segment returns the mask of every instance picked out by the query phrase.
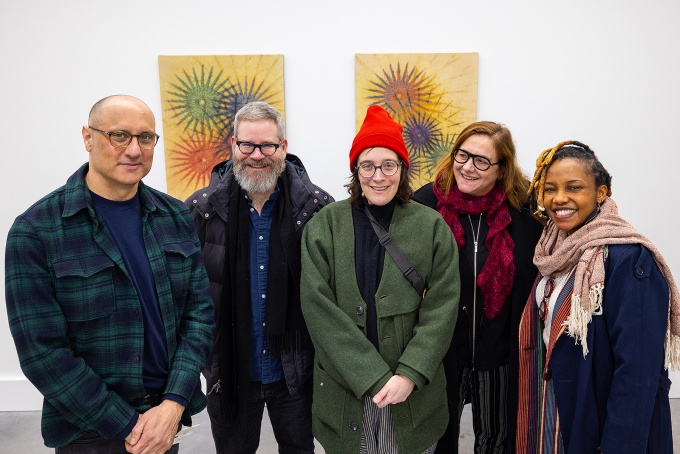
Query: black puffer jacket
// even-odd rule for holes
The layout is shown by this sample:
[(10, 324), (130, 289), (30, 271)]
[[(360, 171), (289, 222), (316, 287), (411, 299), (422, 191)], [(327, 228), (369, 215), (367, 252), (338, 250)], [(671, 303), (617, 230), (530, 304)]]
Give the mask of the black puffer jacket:
[[(195, 192), (185, 201), (192, 213), (202, 247), (204, 261), (210, 282), (211, 292), (215, 308), (215, 320), (222, 320), (220, 312), (224, 306), (223, 301), (226, 258), (226, 250), (228, 242), (228, 222), (237, 222), (229, 218), (230, 185), (237, 184), (232, 167), (232, 159), (218, 165), (213, 169), (209, 186)], [(296, 231), (295, 240), (297, 245), (286, 244), (291, 247), (300, 247), (299, 239), (304, 226), (309, 219), (324, 206), (332, 202), (333, 198), (326, 192), (312, 183), (301, 161), (295, 155), (287, 154), (286, 159), (285, 177), (279, 178), (279, 184), (289, 183), (284, 193), (290, 195), (290, 205)], [(228, 355), (247, 354), (248, 350), (244, 352), (222, 352), (222, 336), (235, 336), (235, 328), (231, 326), (220, 326), (219, 321), (215, 328), (212, 356), (203, 372), (206, 379), (208, 391), (225, 386), (237, 386), (236, 377), (224, 377), (232, 383), (219, 383), (222, 358), (228, 358), (230, 362), (239, 362), (237, 358)], [(301, 355), (282, 353), (281, 357), (284, 375), (289, 391), (293, 394), (311, 375), (312, 369), (313, 351), (303, 350)], [(300, 276), (293, 276), (298, 286)], [(293, 239), (284, 239), (285, 242)]]

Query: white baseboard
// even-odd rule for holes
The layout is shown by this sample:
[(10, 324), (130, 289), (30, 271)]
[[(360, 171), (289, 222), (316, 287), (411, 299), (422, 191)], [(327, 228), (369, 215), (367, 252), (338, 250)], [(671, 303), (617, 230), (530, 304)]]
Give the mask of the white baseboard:
[(39, 411), (42, 409), (43, 397), (38, 391), (26, 378), (21, 379), (0, 379), (0, 411)]

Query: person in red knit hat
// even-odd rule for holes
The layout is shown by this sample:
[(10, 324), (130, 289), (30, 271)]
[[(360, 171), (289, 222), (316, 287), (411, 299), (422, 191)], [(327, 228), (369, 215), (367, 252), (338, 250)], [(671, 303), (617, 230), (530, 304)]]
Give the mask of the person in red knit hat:
[[(349, 152), (351, 176), (348, 186), (349, 198), (329, 205), (317, 213), (308, 223), (303, 234), (301, 291), (302, 309), (315, 350), (313, 409), (313, 432), (327, 453), (374, 453), (379, 452), (432, 453), (449, 420), (442, 359), (450, 343), (458, 309), (459, 285), (457, 248), (451, 231), (438, 213), (420, 204), (410, 203), (409, 156), (402, 135), (402, 128), (381, 106), (370, 106)], [(423, 279), (427, 292), (418, 291), (404, 275), (392, 257), (380, 243), (372, 222), (386, 230), (409, 263)]]
[(365, 119), (360, 130), (354, 139), (349, 153), (350, 163), (350, 171), (354, 173), (357, 158), (361, 152), (372, 147), (385, 147), (396, 153), (398, 157), (405, 165), (408, 170), (410, 163), (408, 152), (406, 148), (402, 134), (402, 126), (393, 120), (387, 111), (377, 105), (372, 105), (368, 107)]

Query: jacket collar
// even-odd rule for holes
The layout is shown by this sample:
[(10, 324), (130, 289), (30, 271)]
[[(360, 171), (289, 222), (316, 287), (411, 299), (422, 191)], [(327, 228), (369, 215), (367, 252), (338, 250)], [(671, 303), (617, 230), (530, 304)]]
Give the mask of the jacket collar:
[[(226, 222), (228, 216), (230, 188), (232, 184), (237, 184), (235, 178), (233, 170), (233, 162), (231, 159), (215, 166), (212, 171), (210, 183), (207, 187), (193, 194), (189, 199), (203, 219), (208, 219), (216, 214)], [(286, 166), (283, 175), (278, 179), (278, 184), (288, 184), (286, 193), (289, 199), (292, 215), (297, 218), (305, 218), (313, 213), (313, 207), (309, 207), (311, 211), (304, 205), (314, 196), (306, 184), (309, 180), (305, 167), (297, 156), (289, 153), (286, 157)], [(296, 226), (300, 227), (304, 223), (302, 219), (297, 219)]]

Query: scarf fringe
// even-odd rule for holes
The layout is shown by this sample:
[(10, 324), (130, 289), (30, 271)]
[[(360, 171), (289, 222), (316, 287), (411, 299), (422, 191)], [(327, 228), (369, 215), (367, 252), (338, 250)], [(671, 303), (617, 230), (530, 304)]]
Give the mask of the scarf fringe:
[(676, 370), (674, 371), (680, 370), (680, 336), (672, 333), (670, 327), (666, 330), (665, 349), (665, 369)]
[(588, 325), (591, 322), (593, 315), (602, 315), (603, 292), (604, 288), (603, 283), (597, 283), (590, 288), (589, 293), (589, 305), (585, 310), (581, 305), (581, 299), (579, 295), (573, 294), (571, 300), (571, 309), (569, 318), (566, 323), (568, 327), (567, 333), (575, 339), (575, 344), (581, 344), (583, 351), (583, 357), (585, 358), (589, 351), (587, 347), (587, 343), (583, 339), (587, 339)]
[(300, 330), (295, 330), (297, 331), (288, 332), (281, 334), (270, 336), (268, 336), (271, 351), (278, 355), (285, 353), (293, 354), (292, 353), (300, 354), (304, 350), (311, 348), (311, 340), (307, 332)]

